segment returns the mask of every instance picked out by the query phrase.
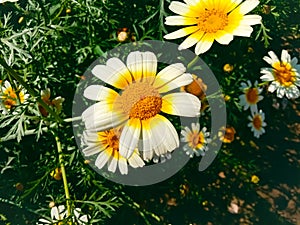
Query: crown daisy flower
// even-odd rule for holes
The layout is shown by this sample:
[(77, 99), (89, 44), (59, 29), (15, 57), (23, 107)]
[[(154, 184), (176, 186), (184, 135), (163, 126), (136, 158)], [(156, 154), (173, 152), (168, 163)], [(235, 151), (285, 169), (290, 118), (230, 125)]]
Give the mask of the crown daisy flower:
[(208, 149), (207, 145), (211, 140), (212, 139), (208, 138), (210, 134), (207, 132), (207, 128), (205, 127), (204, 126), (200, 132), (200, 124), (198, 123), (192, 123), (191, 125), (192, 127), (192, 131), (189, 127), (185, 127), (181, 132), (182, 136), (181, 141), (183, 142), (187, 142), (186, 146), (185, 144), (183, 148), (183, 149), (186, 153), (188, 155), (192, 158), (194, 155), (198, 156), (202, 155), (203, 156)]
[(136, 148), (139, 141), (142, 143), (138, 150), (143, 150), (143, 158), (146, 160), (151, 160), (154, 154), (161, 155), (172, 151), (179, 146), (179, 138), (175, 128), (167, 118), (158, 113), (162, 112), (173, 115), (189, 117), (194, 117), (199, 115), (201, 103), (198, 98), (188, 93), (166, 93), (185, 85), (190, 84), (193, 80), (191, 74), (185, 73), (186, 69), (184, 65), (180, 63), (171, 64), (156, 74), (157, 66), (157, 59), (153, 52), (137, 52), (132, 52), (128, 55), (126, 65), (119, 59), (114, 57), (107, 60), (106, 65), (96, 65), (92, 70), (93, 75), (110, 85), (121, 90), (120, 94), (110, 88), (100, 85), (92, 85), (86, 88), (84, 92), (85, 97), (98, 102), (85, 110), (82, 114), (82, 118), (85, 123), (86, 130), (103, 131), (120, 126), (123, 126), (120, 136), (119, 143), (119, 153), (124, 157), (129, 159)]
[(265, 74), (260, 77), (263, 81), (271, 82), (270, 86), (268, 87), (268, 91), (272, 93), (277, 89), (277, 97), (281, 98), (285, 95), (288, 99), (295, 98), (299, 98), (300, 94), (298, 87), (300, 87), (300, 65), (297, 65), (298, 61), (296, 57), (292, 59), (286, 50), (282, 50), (281, 55), (281, 59), (280, 61), (273, 51), (269, 51), (268, 54), (270, 57), (266, 56), (263, 58), (266, 62), (272, 66), (272, 68), (262, 68), (260, 73)]
[(245, 15), (255, 8), (259, 4), (259, 0), (247, 0), (243, 2), (240, 0), (184, 0), (185, 3), (177, 1), (172, 1), (168, 9), (179, 15), (175, 16), (167, 16), (165, 23), (166, 25), (187, 26), (164, 36), (167, 39), (176, 39), (190, 35), (179, 45), (179, 50), (186, 49), (196, 44), (195, 51), (197, 55), (201, 54), (209, 50), (215, 40), (220, 44), (227, 45), (233, 40), (233, 36), (237, 36), (250, 37), (253, 29), (250, 25), (261, 24), (261, 17), (258, 15)]
[(5, 113), (11, 109), (19, 104), (20, 104), (24, 103), (29, 96), (29, 95), (25, 93), (27, 92), (20, 87), (22, 86), (17, 87), (17, 90), (16, 90), (11, 86), (10, 82), (6, 80), (2, 86), (0, 92), (0, 102), (2, 106), (3, 113)]
[[(58, 205), (60, 206), (55, 206), (51, 208), (51, 218), (50, 220), (42, 218), (37, 221), (36, 225), (58, 224), (63, 224), (62, 220), (63, 220), (67, 218), (67, 213), (66, 209), (64, 205)], [(88, 215), (82, 215), (82, 213), (80, 208), (75, 208), (73, 211), (74, 216), (72, 217), (72, 221), (79, 225), (83, 225), (88, 223), (89, 217)]]
[(229, 126), (227, 127), (222, 127), (218, 133), (218, 136), (220, 140), (224, 143), (229, 143), (233, 142), (235, 138), (236, 130), (235, 131), (234, 127)]
[(250, 106), (250, 109), (252, 113), (257, 112), (257, 103), (264, 98), (263, 97), (263, 96), (258, 95), (262, 92), (262, 89), (258, 87), (258, 82), (256, 81), (255, 80), (254, 87), (252, 87), (252, 84), (250, 80), (248, 80), (247, 83), (242, 82), (241, 84), (241, 88), (240, 88), (244, 93), (244, 94), (239, 96), (240, 101), (240, 105), (244, 107), (244, 110), (247, 110)]
[[(41, 98), (48, 106), (53, 107), (56, 112), (59, 113), (61, 112), (62, 107), (62, 103), (63, 103), (65, 99), (60, 96), (57, 97), (53, 99), (50, 99), (51, 95), (51, 91), (48, 87), (47, 89), (41, 91)], [(39, 104), (38, 106), (39, 110), (44, 117), (48, 116), (48, 112)]]
[(108, 170), (111, 172), (115, 172), (117, 167), (118, 167), (121, 174), (128, 174), (128, 163), (132, 168), (142, 167), (145, 165), (144, 161), (140, 157), (136, 148), (128, 160), (119, 154), (119, 140), (121, 132), (121, 128), (115, 128), (106, 131), (100, 132), (96, 132), (86, 131), (84, 134), (83, 140), (88, 146), (82, 150), (85, 156), (89, 156), (93, 155), (98, 154), (98, 155), (95, 161), (95, 166), (101, 170), (106, 163), (108, 166)]
[(248, 128), (249, 126), (253, 132), (255, 137), (258, 138), (264, 133), (265, 133), (265, 129), (263, 128), (267, 125), (264, 121), (265, 119), (265, 115), (262, 110), (259, 110), (259, 112), (256, 112), (252, 114), (253, 115), (248, 117), (248, 118), (251, 122), (248, 124)]

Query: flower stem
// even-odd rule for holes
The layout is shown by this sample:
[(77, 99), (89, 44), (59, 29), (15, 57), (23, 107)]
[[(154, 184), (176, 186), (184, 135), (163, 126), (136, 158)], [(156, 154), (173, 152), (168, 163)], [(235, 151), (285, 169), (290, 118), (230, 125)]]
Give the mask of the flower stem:
[(28, 91), (31, 96), (36, 98), (38, 103), (44, 108), (54, 117), (57, 122), (62, 123), (63, 121), (45, 102), (40, 98), (30, 86), (30, 85), (25, 82), (2, 58), (0, 58), (0, 63), (7, 72), (18, 82)]
[(56, 143), (57, 145), (57, 149), (59, 156), (59, 161), (61, 169), (62, 176), (66, 199), (67, 211), (67, 215), (68, 217), (71, 213), (70, 196), (69, 192), (67, 179), (66, 174), (66, 172), (63, 159), (63, 154), (60, 140), (58, 136), (55, 136)]
[(187, 65), (187, 69), (191, 68), (199, 59), (200, 58), (196, 55), (194, 59)]

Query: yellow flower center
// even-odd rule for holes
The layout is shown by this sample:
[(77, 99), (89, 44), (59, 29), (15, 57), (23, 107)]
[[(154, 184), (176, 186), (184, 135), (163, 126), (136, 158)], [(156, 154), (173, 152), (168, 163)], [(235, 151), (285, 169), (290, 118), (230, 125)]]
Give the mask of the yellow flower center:
[(288, 63), (284, 64), (281, 62), (277, 62), (272, 65), (273, 69), (274, 67), (274, 72), (275, 80), (279, 82), (282, 86), (288, 87), (292, 85), (293, 85), (296, 80), (296, 74), (293, 70), (292, 72), (292, 68), (291, 64)]
[(212, 10), (206, 10), (198, 16), (198, 25), (199, 29), (207, 33), (215, 33), (220, 30), (223, 30), (228, 24), (228, 15), (222, 11), (219, 11), (215, 9), (210, 9)]
[(125, 88), (123, 92), (116, 100), (117, 105), (120, 106), (122, 111), (126, 114), (128, 114), (129, 118), (137, 118), (141, 120), (145, 120), (153, 117), (161, 111), (162, 105), (162, 100), (160, 96), (158, 91), (152, 86), (148, 83), (144, 82), (137, 82), (129, 85)]
[(200, 149), (203, 145), (205, 143), (205, 139), (204, 134), (203, 132), (197, 133), (193, 132), (190, 137), (189, 145), (190, 147), (196, 149), (194, 148), (198, 148)]
[(256, 104), (258, 101), (259, 96), (258, 89), (256, 88), (249, 88), (248, 90), (247, 88), (246, 94), (245, 92), (247, 102), (251, 104)]
[[(4, 106), (9, 109), (11, 109), (12, 106), (16, 106), (17, 104), (17, 95), (14, 89), (11, 86), (7, 88), (3, 91), (3, 96), (1, 97), (3, 100)], [(21, 103), (23, 103), (25, 100), (25, 94), (21, 91), (19, 94), (19, 98)]]
[(119, 149), (119, 140), (120, 132), (116, 129), (113, 129), (102, 132), (98, 132), (98, 134), (100, 141), (102, 145), (106, 146), (106, 148), (112, 148), (114, 150), (118, 151)]
[(262, 126), (262, 120), (260, 115), (255, 115), (253, 119), (253, 123), (252, 121), (254, 127), (256, 130), (260, 130)]

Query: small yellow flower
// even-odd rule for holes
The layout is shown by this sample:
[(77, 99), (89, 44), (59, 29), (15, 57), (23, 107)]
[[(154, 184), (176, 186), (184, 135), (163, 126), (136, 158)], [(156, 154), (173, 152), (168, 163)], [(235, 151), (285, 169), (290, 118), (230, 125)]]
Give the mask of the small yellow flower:
[(24, 187), (24, 185), (23, 184), (19, 182), (19, 184), (18, 182), (15, 186), (16, 190), (21, 191), (23, 191)]
[(230, 100), (232, 98), (228, 95), (226, 95), (225, 94), (224, 99), (226, 102)]
[(229, 64), (225, 64), (223, 67), (223, 69), (224, 71), (230, 73), (228, 72), (232, 72), (234, 67), (232, 66), (234, 65)]
[[(234, 128), (232, 127), (225, 127), (227, 128), (222, 128), (218, 135), (219, 135), (220, 140), (224, 143), (231, 143), (235, 138), (235, 134), (236, 132)], [(223, 135), (223, 131), (225, 132)]]
[(66, 14), (70, 14), (71, 13), (71, 9), (69, 8), (67, 9), (66, 10)]
[(252, 175), (251, 180), (252, 183), (257, 184), (260, 180), (258, 176), (254, 175)]
[(56, 180), (61, 180), (62, 179), (62, 175), (61, 170), (60, 168), (56, 168), (55, 170), (51, 171), (50, 175)]

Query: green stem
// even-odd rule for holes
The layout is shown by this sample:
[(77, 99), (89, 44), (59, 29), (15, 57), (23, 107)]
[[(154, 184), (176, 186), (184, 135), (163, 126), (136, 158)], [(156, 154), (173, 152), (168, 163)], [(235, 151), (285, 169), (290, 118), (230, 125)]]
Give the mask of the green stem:
[(187, 65), (187, 69), (191, 68), (199, 59), (200, 58), (196, 55), (194, 59)]
[(42, 100), (40, 96), (38, 96), (32, 88), (16, 73), (1, 57), (0, 59), (0, 63), (7, 72), (17, 81), (28, 91), (31, 96), (36, 98), (38, 103), (44, 108), (54, 117), (57, 122), (62, 123), (63, 121), (46, 103)]
[(66, 174), (66, 172), (63, 159), (63, 154), (62, 150), (61, 143), (58, 136), (55, 136), (56, 143), (57, 145), (57, 149), (59, 156), (59, 161), (61, 169), (62, 176), (66, 199), (67, 209), (67, 215), (68, 217), (71, 213), (70, 196), (69, 192), (67, 179)]

